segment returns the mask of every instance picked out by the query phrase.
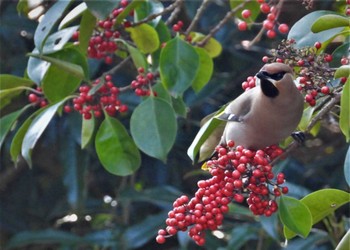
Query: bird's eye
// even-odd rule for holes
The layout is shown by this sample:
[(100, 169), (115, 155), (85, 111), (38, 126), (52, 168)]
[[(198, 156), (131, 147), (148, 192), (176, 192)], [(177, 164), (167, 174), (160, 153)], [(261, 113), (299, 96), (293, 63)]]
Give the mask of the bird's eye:
[(280, 73), (271, 74), (270, 77), (275, 80), (281, 80), (285, 74), (287, 72), (278, 72)]

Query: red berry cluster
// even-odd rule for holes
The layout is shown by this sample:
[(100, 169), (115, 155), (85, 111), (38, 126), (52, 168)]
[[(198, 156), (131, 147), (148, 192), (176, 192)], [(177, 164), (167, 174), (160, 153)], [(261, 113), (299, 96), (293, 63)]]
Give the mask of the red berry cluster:
[[(262, 61), (266, 63), (271, 62), (281, 62), (289, 65), (294, 68), (294, 66), (298, 68), (297, 76), (299, 90), (305, 95), (305, 101), (311, 106), (315, 106), (317, 98), (326, 95), (331, 95), (333, 90), (330, 87), (334, 77), (334, 70), (328, 64), (333, 61), (332, 55), (321, 52), (322, 45), (320, 42), (316, 42), (312, 48), (308, 47), (300, 48), (295, 48), (295, 42), (292, 38), (291, 40), (285, 40), (279, 45), (277, 49), (271, 51), (273, 56), (271, 57), (263, 56)], [(343, 57), (340, 62), (341, 64), (345, 65), (349, 63), (349, 58)], [(343, 84), (348, 80), (344, 77), (339, 80)]]
[(350, 0), (346, 0), (346, 6), (345, 15), (350, 16)]
[[(150, 73), (145, 73), (145, 69), (141, 67), (139, 68), (138, 69), (138, 75), (135, 80), (134, 79), (131, 83), (131, 88), (134, 89), (135, 94), (138, 96), (149, 96), (151, 93), (151, 87), (154, 82), (155, 75), (153, 73), (149, 72)], [(156, 92), (153, 91), (153, 94), (156, 95)]]
[(172, 28), (174, 32), (178, 32), (181, 31), (182, 28), (184, 24), (183, 23), (180, 19), (177, 23), (172, 26)]
[[(97, 22), (95, 30), (93, 36), (89, 39), (88, 56), (91, 58), (101, 59), (104, 58), (105, 63), (110, 64), (113, 62), (113, 53), (119, 48), (115, 40), (120, 37), (120, 33), (115, 26), (116, 19), (120, 13), (122, 13), (128, 4), (128, 0), (121, 0), (120, 5), (122, 7), (113, 9), (110, 15), (104, 20), (100, 20)], [(128, 21), (124, 21), (124, 27), (130, 27), (130, 22)], [(74, 33), (73, 38), (78, 39), (79, 34)]]
[[(276, 33), (275, 28), (277, 26), (278, 31), (283, 34), (284, 34), (288, 33), (289, 29), (288, 25), (284, 23), (280, 24), (277, 22), (278, 14), (279, 10), (277, 9), (275, 5), (271, 5), (263, 0), (257, 0), (257, 1), (260, 5), (260, 12), (266, 15), (266, 19), (262, 22), (262, 25), (266, 32), (267, 37), (272, 39), (276, 37)], [(252, 11), (249, 9), (244, 9), (241, 13), (241, 15), (244, 20), (239, 21), (238, 24), (238, 29), (241, 31), (245, 31), (248, 27), (248, 23), (246, 22), (251, 22), (250, 18), (251, 18)]]
[(48, 104), (47, 100), (43, 97), (42, 88), (37, 86), (35, 92), (30, 93), (28, 96), (28, 101), (33, 104), (38, 106), (43, 107), (47, 106)]
[(254, 88), (256, 85), (256, 78), (254, 76), (251, 76), (247, 77), (246, 81), (243, 82), (242, 85), (243, 90), (247, 91), (248, 90)]
[[(278, 208), (276, 201), (276, 197), (288, 192), (288, 188), (279, 186), (286, 182), (282, 173), (278, 174), (275, 183), (273, 180), (274, 176), (270, 162), (275, 158), (283, 153), (282, 149), (276, 146), (271, 146), (264, 149), (255, 151), (247, 149), (241, 146), (234, 147), (234, 141), (229, 141), (227, 146), (219, 146), (215, 149), (218, 155), (205, 163), (212, 177), (207, 180), (201, 180), (197, 182), (198, 189), (194, 196), (191, 200), (186, 196), (182, 196), (173, 203), (173, 210), (169, 211), (166, 221), (167, 228), (159, 230), (156, 240), (159, 244), (163, 244), (166, 240), (166, 238), (174, 235), (179, 231), (186, 231), (189, 227), (188, 235), (199, 245), (205, 245), (205, 230), (216, 230), (222, 223), (224, 218), (224, 214), (229, 211), (229, 202), (234, 201), (241, 203), (245, 200), (253, 214), (260, 215), (271, 216)], [(269, 186), (272, 186), (272, 190), (269, 190)]]
[[(118, 99), (118, 95), (120, 91), (118, 87), (113, 84), (111, 75), (106, 75), (103, 81), (105, 82), (101, 85), (101, 79), (96, 80), (91, 87), (87, 85), (83, 85), (79, 87), (79, 96), (73, 99), (73, 106), (75, 110), (80, 112), (83, 115), (84, 119), (90, 119), (94, 116), (97, 117), (101, 117), (104, 109), (108, 115), (113, 116), (118, 112), (122, 113), (127, 111), (129, 108)], [(91, 88), (98, 88), (97, 93), (90, 94)]]

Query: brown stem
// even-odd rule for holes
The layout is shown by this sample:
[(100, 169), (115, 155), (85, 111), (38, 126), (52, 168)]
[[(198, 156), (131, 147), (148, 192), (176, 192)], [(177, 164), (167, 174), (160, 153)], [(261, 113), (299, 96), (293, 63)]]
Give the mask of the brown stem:
[(156, 18), (174, 10), (175, 9), (180, 5), (182, 4), (180, 3), (182, 0), (180, 1), (178, 0), (174, 2), (174, 3), (170, 5), (162, 11), (161, 12), (152, 14), (143, 19), (138, 22), (132, 24), (134, 25), (131, 26), (136, 26), (141, 24), (146, 23)]
[(246, 0), (229, 11), (225, 16), (208, 34), (204, 39), (197, 44), (200, 47), (204, 46), (209, 40), (209, 39), (215, 35), (217, 31), (221, 29), (231, 18), (238, 10), (245, 6), (246, 3), (250, 2), (250, 0)]
[(175, 5), (174, 11), (171, 14), (167, 21), (165, 22), (167, 26), (168, 25), (171, 24), (176, 18), (181, 9), (181, 7), (183, 3), (184, 0), (176, 0), (174, 4), (172, 5)]
[(185, 32), (185, 36), (188, 36), (189, 34), (193, 29), (198, 22), (200, 18), (204, 12), (204, 11), (208, 5), (211, 0), (204, 0), (199, 8), (198, 8), (195, 16)]

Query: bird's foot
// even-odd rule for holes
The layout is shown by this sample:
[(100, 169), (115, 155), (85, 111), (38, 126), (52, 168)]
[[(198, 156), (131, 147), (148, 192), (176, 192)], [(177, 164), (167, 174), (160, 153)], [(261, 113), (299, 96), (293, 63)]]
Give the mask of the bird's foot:
[(302, 144), (304, 143), (305, 139), (305, 133), (301, 131), (295, 131), (297, 132), (293, 132), (291, 135), (292, 137), (297, 143)]

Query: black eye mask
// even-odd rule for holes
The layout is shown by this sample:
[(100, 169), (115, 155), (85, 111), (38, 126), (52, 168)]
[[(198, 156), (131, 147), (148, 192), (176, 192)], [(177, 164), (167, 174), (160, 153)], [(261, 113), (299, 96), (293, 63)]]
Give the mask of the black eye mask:
[(277, 80), (281, 80), (286, 73), (285, 71), (284, 73), (284, 71), (273, 74), (269, 74), (269, 73), (265, 71), (261, 71), (256, 75), (261, 79), (265, 78), (270, 78), (277, 81)]

